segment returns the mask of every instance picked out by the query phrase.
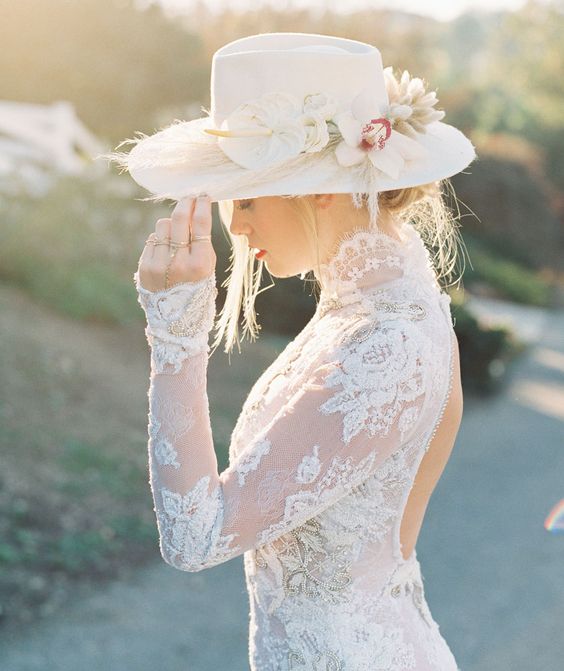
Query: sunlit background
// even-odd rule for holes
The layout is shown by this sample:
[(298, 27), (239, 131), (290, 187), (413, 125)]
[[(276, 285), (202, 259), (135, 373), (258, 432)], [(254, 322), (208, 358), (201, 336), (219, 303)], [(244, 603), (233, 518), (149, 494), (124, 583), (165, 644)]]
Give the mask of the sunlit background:
[[(350, 0), (346, 2), (336, 3), (329, 0), (209, 0), (205, 4), (210, 11), (221, 12), (228, 8), (244, 11), (257, 8), (270, 7), (285, 11), (305, 9), (315, 12), (331, 10), (338, 14), (348, 14), (363, 10), (368, 10), (372, 12), (379, 10), (389, 11), (392, 7), (396, 11), (431, 17), (438, 21), (448, 22), (468, 10), (478, 11), (493, 12), (500, 10), (516, 10), (521, 8), (526, 4), (525, 0), (427, 0), (423, 2), (419, 0), (396, 0), (392, 3), (383, 1), (357, 0)], [(171, 15), (181, 13), (197, 4), (189, 0), (144, 0), (140, 6), (147, 6), (151, 4), (161, 4), (165, 11)]]
[[(461, 129), (477, 147), (478, 160), (454, 179), (465, 249), (449, 290), (460, 349), (465, 397), (464, 419), (454, 453), (429, 506), (418, 546), (430, 606), (463, 671), (558, 671), (564, 658), (564, 643), (559, 631), (564, 615), (564, 535), (556, 533), (555, 511), (564, 494), (564, 2), (535, 0), (347, 2), (295, 1), (182, 2), (178, 0), (0, 0), (0, 450), (0, 670), (188, 670), (247, 669), (247, 603), (239, 559), (194, 576), (173, 571), (161, 561), (147, 473), (147, 418), (148, 350), (132, 278), (145, 240), (158, 218), (169, 215), (173, 205), (142, 202), (147, 193), (97, 156), (138, 132), (151, 133), (177, 119), (197, 119), (208, 108), (211, 56), (225, 42), (258, 32), (293, 31), (332, 34), (368, 42), (379, 47), (385, 64), (424, 78), (436, 93), (447, 122)], [(214, 438), (220, 470), (226, 468), (230, 434), (252, 383), (311, 317), (316, 301), (298, 277), (277, 281), (256, 299), (261, 338), (230, 358), (218, 351), (210, 361), (208, 386)], [(230, 249), (215, 220), (218, 287), (226, 277)], [(203, 650), (202, 635), (213, 643)]]

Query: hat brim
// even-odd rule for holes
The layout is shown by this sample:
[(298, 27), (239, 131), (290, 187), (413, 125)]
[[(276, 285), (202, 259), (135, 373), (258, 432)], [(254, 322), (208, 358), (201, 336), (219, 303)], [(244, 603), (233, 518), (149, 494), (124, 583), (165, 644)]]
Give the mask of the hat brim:
[[(120, 163), (137, 183), (154, 195), (148, 200), (179, 199), (207, 194), (212, 202), (280, 195), (303, 195), (321, 193), (340, 193), (367, 192), (370, 188), (359, 171), (338, 164), (334, 151), (304, 154), (271, 170), (249, 170), (229, 160), (219, 146), (215, 136), (205, 133), (202, 129), (215, 127), (210, 116), (188, 121), (176, 122), (152, 135), (139, 138), (129, 154), (120, 154)], [(425, 134), (418, 134), (417, 139), (427, 152), (425, 157), (407, 162), (398, 178), (394, 179), (375, 169), (377, 190), (384, 191), (421, 185), (450, 177), (464, 170), (477, 156), (473, 143), (458, 129), (439, 120), (428, 124)], [(307, 161), (300, 170), (300, 157)]]

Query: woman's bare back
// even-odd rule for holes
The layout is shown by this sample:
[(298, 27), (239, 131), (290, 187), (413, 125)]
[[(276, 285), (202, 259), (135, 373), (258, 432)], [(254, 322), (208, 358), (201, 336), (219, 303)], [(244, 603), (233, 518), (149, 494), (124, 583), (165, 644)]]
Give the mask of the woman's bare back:
[(460, 369), (460, 359), (457, 338), (453, 335), (454, 348), (453, 375), (452, 388), (441, 420), (427, 452), (422, 460), (405, 508), (400, 529), (400, 537), (402, 548), (402, 555), (406, 560), (410, 557), (416, 545), (428, 503), (450, 457), (462, 419), (463, 409), (463, 398)]

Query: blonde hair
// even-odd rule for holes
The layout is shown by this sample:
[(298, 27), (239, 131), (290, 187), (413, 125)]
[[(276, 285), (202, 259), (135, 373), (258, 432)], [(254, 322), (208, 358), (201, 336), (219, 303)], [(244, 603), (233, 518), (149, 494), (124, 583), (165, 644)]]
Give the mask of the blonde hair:
[[(456, 204), (457, 200), (449, 179), (412, 187), (378, 192), (378, 210), (383, 209), (403, 221), (410, 221), (416, 228), (429, 251), (439, 284), (445, 288), (459, 258), (456, 243), (460, 238), (457, 228), (456, 220), (446, 202), (442, 186), (450, 188)], [(244, 327), (243, 336), (248, 335), (251, 340), (255, 340), (261, 327), (257, 324), (254, 306), (256, 296), (275, 285), (265, 287), (259, 291), (264, 264), (263, 260), (256, 260), (243, 236), (233, 235), (230, 230), (234, 206), (232, 200), (218, 201), (219, 216), (230, 240), (232, 252), (228, 276), (222, 286), (227, 288), (226, 299), (216, 324), (216, 336), (212, 346), (214, 351), (225, 337), (225, 353), (230, 353), (235, 342), (240, 350), (238, 327), (239, 317), (242, 309)], [(313, 248), (317, 253), (315, 268), (319, 269), (319, 247), (317, 237), (317, 221), (316, 210), (311, 196), (285, 196), (295, 209)], [(357, 209), (368, 203), (368, 194), (351, 194), (353, 204)], [(317, 292), (322, 288), (311, 271), (312, 278), (303, 273), (300, 277), (314, 283), (314, 287)], [(461, 275), (451, 284), (460, 280)]]

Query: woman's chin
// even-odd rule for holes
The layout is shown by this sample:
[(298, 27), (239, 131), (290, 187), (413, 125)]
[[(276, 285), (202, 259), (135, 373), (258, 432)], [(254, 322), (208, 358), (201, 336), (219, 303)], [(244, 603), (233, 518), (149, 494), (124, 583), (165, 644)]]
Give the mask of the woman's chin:
[(264, 266), (267, 270), (270, 275), (275, 278), (282, 279), (289, 277), (290, 275), (281, 271), (281, 270), (276, 268), (275, 264), (273, 265), (267, 261), (264, 261)]
[(280, 279), (284, 279), (292, 277), (297, 277), (301, 275), (304, 271), (290, 268), (283, 269), (277, 267), (275, 261), (273, 264), (269, 254), (263, 260), (263, 266), (267, 269), (269, 274), (273, 277)]

